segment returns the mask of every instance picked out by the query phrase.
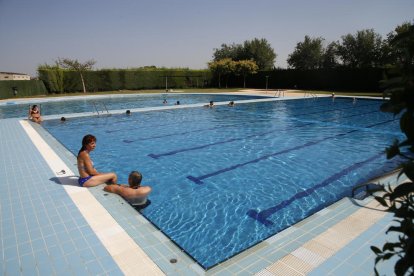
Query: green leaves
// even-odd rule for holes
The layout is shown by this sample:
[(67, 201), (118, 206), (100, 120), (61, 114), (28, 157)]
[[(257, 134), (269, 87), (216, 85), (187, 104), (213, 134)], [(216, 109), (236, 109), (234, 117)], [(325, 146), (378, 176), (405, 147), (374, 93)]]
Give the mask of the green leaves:
[[(401, 143), (397, 140), (389, 147), (386, 149), (387, 159), (391, 159), (397, 156), (407, 160), (401, 164), (401, 171), (398, 176), (406, 175), (410, 181), (399, 185), (393, 189), (392, 187), (384, 188), (383, 196), (376, 196), (375, 199), (383, 206), (387, 208), (386, 211), (393, 212), (395, 225), (390, 226), (386, 233), (393, 232), (398, 234), (398, 241), (392, 243), (388, 242), (383, 246), (382, 250), (372, 245), (371, 249), (377, 256), (375, 262), (375, 266), (380, 261), (384, 261), (396, 256), (398, 260), (393, 268), (396, 275), (401, 275), (414, 274), (414, 166), (414, 159), (406, 153), (407, 146), (414, 153), (414, 38), (414, 26), (411, 25), (399, 33), (391, 41), (398, 59), (397, 65), (389, 70), (388, 75), (382, 84), (386, 89), (383, 95), (390, 95), (390, 100), (383, 104), (380, 109), (385, 112), (391, 112), (395, 114), (403, 113), (400, 119), (400, 127), (402, 132), (406, 135), (407, 139)], [(376, 266), (374, 270), (377, 276), (378, 274)]]
[(387, 159), (391, 159), (396, 156), (400, 154), (399, 144), (398, 140), (395, 140), (392, 146), (386, 148), (386, 153)]

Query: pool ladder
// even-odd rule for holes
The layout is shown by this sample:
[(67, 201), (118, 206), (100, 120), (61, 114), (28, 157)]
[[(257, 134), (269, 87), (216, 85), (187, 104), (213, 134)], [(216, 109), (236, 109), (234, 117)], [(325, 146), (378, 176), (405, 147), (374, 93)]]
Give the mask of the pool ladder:
[(277, 89), (275, 92), (273, 97), (284, 97), (285, 95), (285, 91), (280, 89)]
[[(95, 110), (96, 111), (98, 116), (100, 115), (100, 113), (98, 112), (100, 112), (97, 106), (97, 103), (96, 102), (92, 102), (93, 105)], [(102, 105), (104, 109), (102, 110), (101, 113), (102, 115), (104, 112), (104, 110), (105, 110), (107, 114), (110, 114), (104, 102), (102, 102)]]
[(313, 99), (317, 98), (317, 95), (313, 93), (309, 92), (305, 92), (304, 94), (304, 98), (308, 97), (312, 97)]

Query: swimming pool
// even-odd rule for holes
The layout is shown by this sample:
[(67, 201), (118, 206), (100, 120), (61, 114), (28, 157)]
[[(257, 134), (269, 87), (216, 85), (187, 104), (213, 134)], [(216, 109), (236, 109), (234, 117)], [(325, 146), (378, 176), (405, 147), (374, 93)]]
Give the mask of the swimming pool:
[[(0, 104), (0, 119), (11, 118), (27, 117), (28, 109), (29, 105), (36, 104), (40, 106), (42, 111), (42, 115), (52, 115), (87, 112), (92, 112), (107, 113), (105, 109), (111, 110), (130, 109), (147, 107), (166, 106), (174, 105), (179, 100), (181, 105), (200, 103), (207, 103), (211, 101), (217, 102), (222, 101), (229, 101), (244, 100), (262, 98), (267, 98), (262, 96), (233, 95), (213, 94), (194, 94), (170, 93), (164, 93), (160, 94), (138, 94), (120, 95), (90, 96), (80, 97), (76, 96), (72, 99), (67, 97), (65, 99), (59, 98), (35, 99), (30, 99), (19, 101), (7, 101)], [(163, 104), (164, 99), (168, 102)]]
[(142, 213), (202, 266), (207, 269), (256, 244), (345, 196), (349, 196), (353, 186), (393, 168), (393, 164), (386, 161), (383, 151), (395, 138), (400, 138), (398, 118), (378, 111), (381, 101), (373, 100), (359, 100), (354, 104), (352, 99), (338, 98), (333, 102), (330, 98), (319, 98), (243, 104), (234, 107), (220, 106), (213, 108), (192, 108), (134, 113), (130, 116), (90, 117), (74, 118), (64, 123), (54, 120), (46, 121), (43, 126), (68, 148), (73, 154), (77, 154), (83, 134), (92, 133), (98, 138), (97, 150), (91, 154), (99, 171), (116, 171), (121, 182), (126, 183), (130, 170), (139, 170), (144, 174), (143, 183), (152, 186), (151, 203)]

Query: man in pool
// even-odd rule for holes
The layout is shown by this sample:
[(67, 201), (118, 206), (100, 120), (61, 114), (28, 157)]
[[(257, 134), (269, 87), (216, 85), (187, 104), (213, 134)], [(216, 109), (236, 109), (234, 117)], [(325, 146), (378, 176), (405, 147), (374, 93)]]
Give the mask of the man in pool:
[(128, 177), (128, 181), (129, 187), (125, 185), (108, 185), (103, 189), (107, 192), (115, 193), (120, 195), (126, 199), (130, 204), (135, 205), (143, 205), (146, 203), (148, 195), (152, 190), (150, 186), (141, 186), (142, 176), (138, 171), (132, 171)]
[(203, 106), (206, 107), (213, 108), (214, 106), (214, 102), (212, 101), (210, 101), (209, 104)]
[(89, 153), (95, 149), (96, 145), (96, 137), (90, 134), (84, 136), (82, 142), (82, 147), (78, 153), (77, 162), (79, 174), (78, 184), (82, 187), (91, 187), (106, 183), (110, 183), (117, 184), (117, 178), (116, 174), (112, 172), (108, 173), (100, 173), (94, 168), (93, 163), (90, 157)]

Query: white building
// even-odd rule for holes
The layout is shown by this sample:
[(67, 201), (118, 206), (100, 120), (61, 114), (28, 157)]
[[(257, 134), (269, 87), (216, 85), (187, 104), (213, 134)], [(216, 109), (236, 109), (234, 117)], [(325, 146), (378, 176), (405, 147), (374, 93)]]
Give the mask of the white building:
[(0, 72), (0, 81), (5, 80), (29, 80), (31, 79), (30, 75), (20, 73), (4, 72)]

